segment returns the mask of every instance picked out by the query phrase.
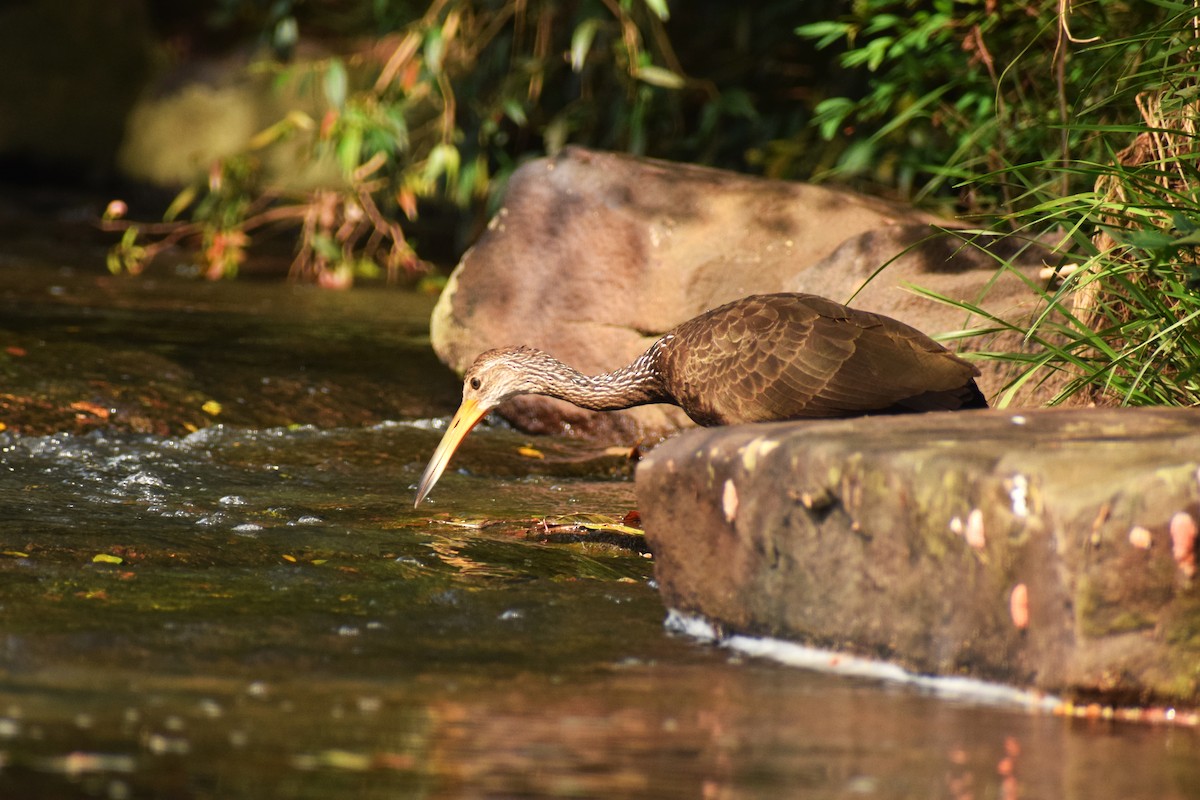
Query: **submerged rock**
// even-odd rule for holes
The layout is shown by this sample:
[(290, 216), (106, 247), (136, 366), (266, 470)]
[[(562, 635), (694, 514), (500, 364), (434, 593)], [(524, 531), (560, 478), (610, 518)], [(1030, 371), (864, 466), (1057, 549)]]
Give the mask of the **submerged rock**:
[(1200, 592), (1195, 580), (1195, 549), (1200, 507), (1200, 416), (1184, 409), (1082, 409), (1012, 412), (986, 411), (749, 426), (686, 432), (655, 449), (637, 468), (637, 496), (662, 595), (668, 607), (703, 616), (730, 631), (769, 635), (891, 660), (920, 673), (976, 676), (1086, 699), (1116, 702), (1200, 702)]

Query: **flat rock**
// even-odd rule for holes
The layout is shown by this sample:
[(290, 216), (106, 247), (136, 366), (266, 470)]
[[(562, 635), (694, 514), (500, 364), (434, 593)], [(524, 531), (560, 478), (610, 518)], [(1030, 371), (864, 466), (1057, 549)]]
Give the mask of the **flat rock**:
[(1200, 414), (1182, 409), (1077, 409), (1016, 412), (984, 411), (688, 430), (655, 449), (637, 468), (636, 492), (663, 599), (668, 607), (703, 616), (727, 631), (773, 636), (893, 661), (919, 673), (974, 676), (1084, 699), (1120, 703), (1200, 703), (1200, 595), (1195, 576), (1196, 531), (1200, 515)]

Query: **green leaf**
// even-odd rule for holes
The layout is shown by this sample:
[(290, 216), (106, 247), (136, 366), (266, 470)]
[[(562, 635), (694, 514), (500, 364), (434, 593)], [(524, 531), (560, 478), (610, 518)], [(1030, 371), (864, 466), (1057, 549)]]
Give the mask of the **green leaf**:
[(502, 107), (506, 116), (515, 123), (520, 126), (525, 126), (528, 120), (523, 105), (517, 100), (513, 98), (507, 98), (502, 103)]
[(427, 65), (431, 72), (438, 73), (442, 70), (442, 62), (444, 54), (444, 40), (441, 28), (433, 28), (427, 33), (424, 49), (425, 60)]
[(898, 28), (902, 18), (893, 14), (876, 13), (872, 15), (864, 29), (864, 33), (869, 34), (874, 34), (887, 29)]
[(337, 159), (345, 174), (350, 175), (356, 170), (359, 165), (361, 157), (363, 134), (360, 128), (355, 126), (346, 128), (336, 145)]
[(344, 65), (341, 60), (336, 58), (330, 60), (326, 69), (324, 77), (324, 92), (327, 100), (331, 106), (337, 109), (343, 108), (346, 102), (348, 87), (348, 76)]
[(636, 78), (648, 84), (669, 89), (678, 89), (684, 86), (685, 82), (683, 78), (670, 70), (652, 65), (638, 67)]
[(402, 152), (407, 151), (409, 147), (408, 121), (406, 115), (406, 108), (401, 105), (390, 105), (383, 108), (389, 134), (393, 140), (393, 145), (397, 151)]
[(587, 56), (595, 37), (596, 32), (600, 24), (599, 20), (595, 18), (589, 18), (578, 25), (573, 32), (570, 51), (570, 60), (572, 68), (577, 73), (581, 71), (586, 61)]
[(851, 99), (843, 97), (834, 97), (823, 100), (816, 106), (813, 122), (817, 125), (822, 137), (826, 140), (832, 140), (840, 131), (845, 121), (855, 108), (855, 104)]
[(543, 127), (542, 134), (546, 152), (552, 155), (559, 153), (565, 146), (571, 130), (570, 123), (564, 114), (559, 114)]
[(448, 184), (452, 184), (456, 181), (460, 164), (460, 155), (458, 150), (454, 145), (444, 142), (433, 148), (426, 163), (423, 178), (431, 186), (440, 176), (445, 175)]
[(875, 161), (875, 148), (872, 141), (859, 139), (851, 142), (847, 148), (843, 151), (838, 160), (838, 169), (840, 173), (851, 175), (868, 174)]
[(826, 22), (820, 22), (798, 27), (793, 31), (798, 35), (804, 38), (815, 39), (815, 48), (823, 49), (844, 39), (848, 40), (852, 37), (854, 29), (851, 25), (839, 22), (830, 21)]
[(314, 233), (311, 239), (310, 244), (314, 252), (326, 259), (332, 261), (336, 261), (340, 260), (342, 254), (342, 250), (330, 236), (322, 233)]
[(185, 188), (177, 194), (168, 207), (164, 214), (164, 221), (170, 222), (176, 219), (182, 211), (192, 204), (197, 195), (197, 186), (194, 184)]
[(1190, 234), (1196, 232), (1200, 227), (1194, 219), (1179, 211), (1175, 211), (1170, 214), (1173, 227), (1178, 231), (1185, 234)]
[[(378, 279), (383, 275), (383, 271), (375, 261), (369, 258), (364, 257), (356, 260), (353, 266), (353, 272), (356, 277), (367, 279)], [(319, 562), (315, 560), (311, 563), (317, 564)], [(321, 563), (325, 563), (322, 559)]]
[(1130, 231), (1122, 236), (1124, 242), (1139, 249), (1152, 250), (1176, 245), (1176, 238), (1162, 231), (1152, 230)]
[(668, 20), (670, 15), (666, 0), (645, 0), (646, 5), (658, 18), (664, 22)]
[(883, 36), (872, 40), (860, 49), (847, 52), (842, 58), (842, 63), (847, 66), (865, 66), (868, 70), (875, 72), (887, 57), (895, 39), (889, 36)]
[(279, 20), (275, 26), (272, 35), (272, 45), (278, 52), (289, 52), (294, 48), (298, 40), (298, 23), (294, 16), (289, 15)]
[(1200, 231), (1193, 231), (1181, 237), (1173, 240), (1172, 243), (1175, 246), (1189, 246), (1200, 245)]

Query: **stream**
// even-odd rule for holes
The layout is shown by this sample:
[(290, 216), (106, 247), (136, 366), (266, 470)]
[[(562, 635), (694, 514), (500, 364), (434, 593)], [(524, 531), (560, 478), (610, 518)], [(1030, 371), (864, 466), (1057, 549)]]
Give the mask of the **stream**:
[(669, 626), (653, 583), (653, 559), (635, 537), (549, 533), (543, 521), (601, 516), (618, 520), (636, 506), (629, 463), (594, 445), (567, 439), (530, 438), (498, 424), (478, 427), (421, 509), (412, 508), (413, 487), (458, 400), (458, 383), (428, 350), (427, 319), (435, 298), (378, 286), (339, 293), (267, 282), (207, 283), (172, 277), (116, 279), (89, 267), (0, 258), (0, 623), (0, 798), (302, 798), (497, 797), (1087, 799), (1200, 798), (1200, 736), (1191, 728), (1060, 717), (1011, 704), (949, 699), (919, 686), (798, 669), (692, 638)]

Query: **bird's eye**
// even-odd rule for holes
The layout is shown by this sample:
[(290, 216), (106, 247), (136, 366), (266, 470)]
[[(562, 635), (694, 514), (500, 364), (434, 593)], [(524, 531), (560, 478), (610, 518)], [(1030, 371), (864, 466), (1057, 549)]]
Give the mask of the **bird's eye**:
[(481, 386), (481, 380), (477, 377), (473, 377), (470, 381), (470, 385), (473, 390), (479, 390)]

